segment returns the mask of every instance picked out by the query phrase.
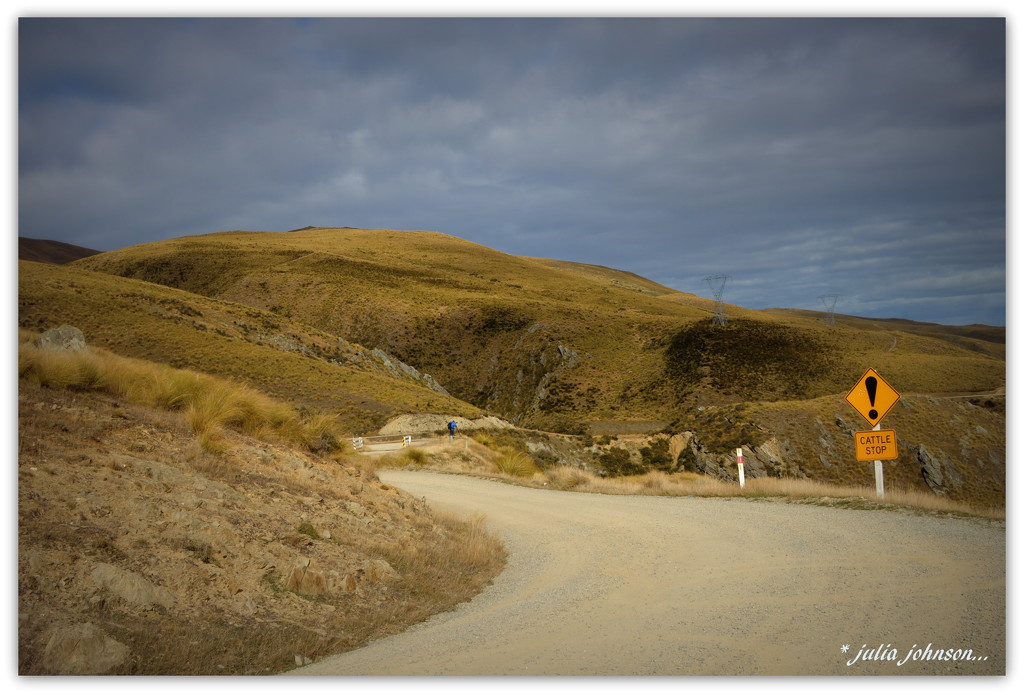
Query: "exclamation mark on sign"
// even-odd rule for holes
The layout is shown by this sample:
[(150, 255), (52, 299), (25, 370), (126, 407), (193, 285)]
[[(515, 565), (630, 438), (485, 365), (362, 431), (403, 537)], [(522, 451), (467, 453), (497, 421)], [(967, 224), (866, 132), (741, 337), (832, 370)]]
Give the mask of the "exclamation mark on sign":
[(874, 408), (877, 389), (877, 378), (870, 376), (865, 379), (865, 385), (870, 403), (872, 407), (868, 414), (869, 420), (875, 420), (878, 416), (878, 412)]

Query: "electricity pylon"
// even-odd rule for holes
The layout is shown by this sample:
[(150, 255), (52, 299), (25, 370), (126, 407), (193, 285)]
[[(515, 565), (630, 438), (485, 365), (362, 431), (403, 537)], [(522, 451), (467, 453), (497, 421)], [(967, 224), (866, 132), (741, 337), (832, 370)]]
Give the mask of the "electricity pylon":
[(710, 275), (703, 278), (711, 290), (715, 300), (714, 314), (712, 322), (713, 325), (726, 325), (727, 319), (725, 312), (725, 306), (722, 299), (724, 288), (729, 276), (721, 274)]
[(819, 300), (823, 303), (827, 312), (825, 320), (826, 325), (835, 328), (835, 316), (834, 311), (837, 300), (841, 297), (841, 295), (835, 294), (827, 294), (819, 296)]

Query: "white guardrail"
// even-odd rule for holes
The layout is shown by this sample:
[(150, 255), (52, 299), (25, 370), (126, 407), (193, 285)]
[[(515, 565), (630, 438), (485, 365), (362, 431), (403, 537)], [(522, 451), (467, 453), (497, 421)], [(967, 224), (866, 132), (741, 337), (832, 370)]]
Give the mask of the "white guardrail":
[(353, 448), (358, 451), (370, 446), (377, 444), (397, 443), (401, 440), (401, 448), (411, 447), (414, 439), (442, 439), (447, 437), (447, 435), (439, 435), (435, 432), (424, 432), (420, 433), (399, 435), (378, 435), (352, 438)]

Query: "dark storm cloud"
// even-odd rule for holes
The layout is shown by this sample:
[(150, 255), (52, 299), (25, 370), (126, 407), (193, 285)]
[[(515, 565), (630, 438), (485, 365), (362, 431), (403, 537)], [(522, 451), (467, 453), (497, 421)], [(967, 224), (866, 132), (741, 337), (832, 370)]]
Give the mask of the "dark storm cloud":
[(575, 260), (628, 269), (682, 290), (708, 295), (702, 275), (728, 272), (726, 300), (754, 308), (777, 306), (816, 308), (820, 293), (843, 294), (836, 311), (960, 323), (1005, 321), (1005, 25), (1002, 20), (470, 19), (306, 20), (21, 20), (19, 28), (19, 234), (108, 249), (155, 239), (233, 229), (285, 230), (310, 224), (434, 229), (513, 253)]

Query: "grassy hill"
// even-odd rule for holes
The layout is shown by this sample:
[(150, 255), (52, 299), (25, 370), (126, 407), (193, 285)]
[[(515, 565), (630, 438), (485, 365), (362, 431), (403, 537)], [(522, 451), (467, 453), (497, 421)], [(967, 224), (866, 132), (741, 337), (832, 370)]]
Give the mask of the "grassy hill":
[[(510, 255), (443, 234), (412, 231), (309, 228), (286, 233), (228, 232), (156, 242), (96, 255), (59, 268), (22, 263), (20, 325), (37, 330), (65, 322), (78, 325), (101, 345), (119, 352), (240, 379), (279, 397), (337, 414), (360, 433), (399, 413), (428, 412), (476, 417), (485, 412), (500, 415), (526, 428), (583, 435), (648, 434), (664, 430), (683, 437), (686, 451), (677, 450), (670, 464), (719, 477), (735, 476), (734, 448), (746, 447), (749, 476), (807, 477), (838, 483), (870, 484), (870, 468), (854, 460), (851, 437), (863, 424), (842, 398), (869, 366), (875, 368), (905, 397), (884, 425), (901, 424), (901, 461), (890, 477), (904, 485), (958, 499), (998, 505), (1005, 494), (1005, 416), (1002, 396), (948, 399), (961, 394), (1005, 394), (1005, 328), (946, 327), (909, 321), (838, 316), (836, 327), (825, 326), (821, 312), (727, 306), (728, 325), (712, 326), (713, 301), (659, 285), (634, 274), (593, 265)], [(613, 442), (582, 456), (621, 455)], [(633, 464), (645, 466), (636, 447)]]
[[(1006, 328), (1002, 327), (977, 324), (964, 326), (952, 326), (894, 318), (880, 319), (837, 314), (834, 319), (843, 326), (865, 330), (882, 330), (891, 332), (897, 342), (900, 334), (912, 334), (944, 340), (966, 349), (975, 351), (1005, 360)], [(816, 320), (824, 320), (825, 313), (815, 311), (791, 309), (768, 309), (765, 313), (779, 317), (788, 315)]]
[(285, 233), (229, 232), (144, 244), (77, 261), (76, 267), (143, 280), (250, 307), (370, 348), (379, 348), (438, 379), (452, 395), (526, 425), (574, 432), (597, 420), (672, 420), (682, 408), (734, 402), (815, 398), (849, 389), (866, 367), (873, 366), (901, 389), (922, 392), (962, 392), (995, 389), (1004, 383), (1003, 345), (955, 333), (908, 331), (908, 324), (843, 319), (831, 330), (813, 315), (729, 307), (730, 324), (722, 330), (707, 330), (713, 306), (709, 300), (676, 291), (627, 272), (585, 264), (513, 256), (443, 234), (409, 231), (311, 228)]
[(479, 417), (480, 409), (437, 391), (396, 367), (396, 363), (363, 347), (267, 311), (214, 299), (159, 285), (68, 266), (57, 266), (23, 261), (19, 263), (19, 324), (22, 328), (39, 331), (67, 323), (83, 330), (89, 343), (124, 355), (231, 378), (306, 408), (318, 409), (339, 415), (351, 433), (375, 429), (395, 415), (406, 412), (433, 411), (468, 417)]
[(76, 260), (101, 253), (99, 251), (58, 241), (42, 240), (25, 237), (18, 237), (19, 249), (19, 260), (27, 260), (46, 263), (63, 264)]

